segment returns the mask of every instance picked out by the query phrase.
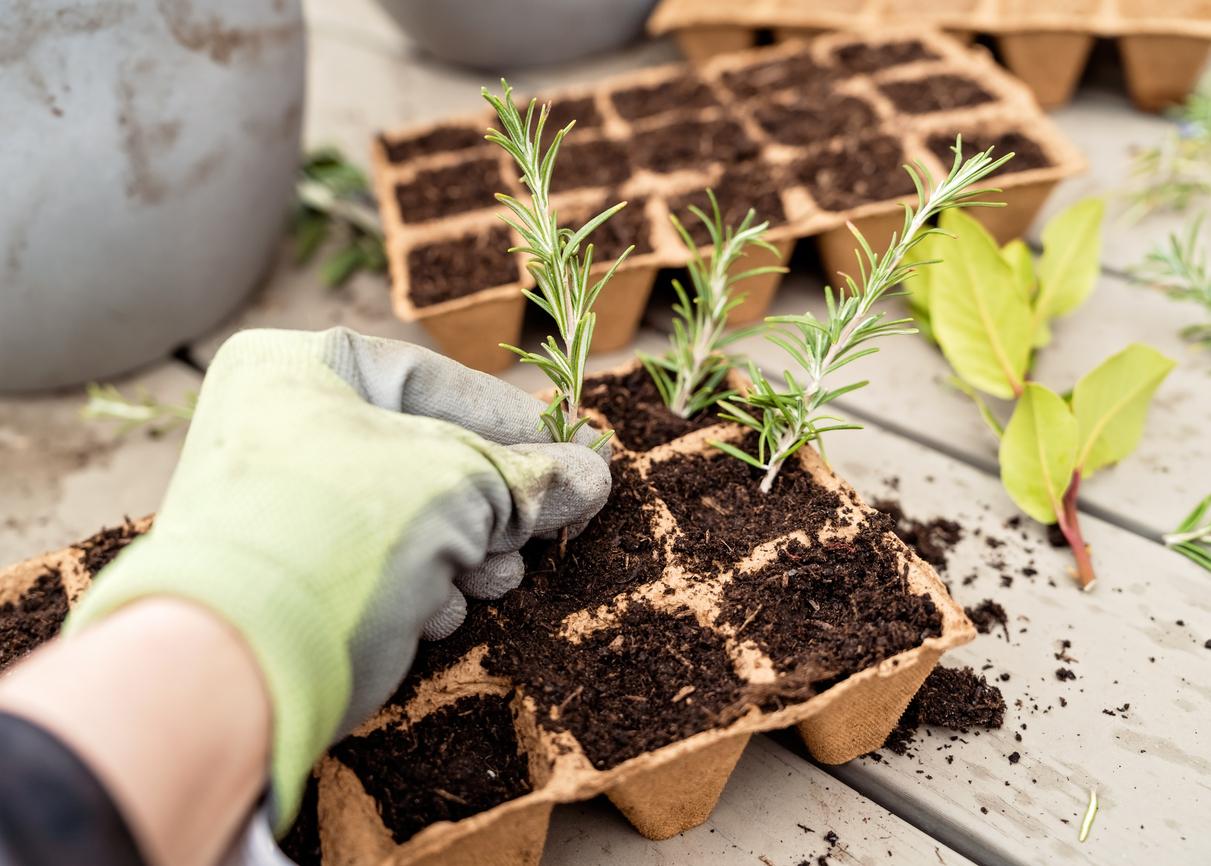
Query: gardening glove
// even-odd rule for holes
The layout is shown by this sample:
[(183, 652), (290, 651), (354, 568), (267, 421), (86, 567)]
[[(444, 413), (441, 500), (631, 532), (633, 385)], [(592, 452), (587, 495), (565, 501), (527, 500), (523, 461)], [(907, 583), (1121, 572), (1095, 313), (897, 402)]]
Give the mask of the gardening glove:
[(295, 816), (307, 772), (327, 747), (385, 703), (407, 671), (422, 633), (439, 638), (459, 626), (466, 609), (462, 594), (492, 598), (519, 584), (524, 572), (518, 549), (531, 537), (582, 525), (603, 506), (611, 486), (607, 459), (581, 444), (553, 444), (539, 425), (543, 403), (513, 387), (415, 345), (370, 338), (340, 328), (321, 333), (246, 331), (231, 338), (218, 353), (205, 379), (181, 457), (153, 528), (104, 569), (65, 626), (72, 633), (142, 596), (169, 595), (188, 598), (213, 610), (241, 633), (262, 669), (274, 710), (271, 780), (273, 826), (282, 833)]

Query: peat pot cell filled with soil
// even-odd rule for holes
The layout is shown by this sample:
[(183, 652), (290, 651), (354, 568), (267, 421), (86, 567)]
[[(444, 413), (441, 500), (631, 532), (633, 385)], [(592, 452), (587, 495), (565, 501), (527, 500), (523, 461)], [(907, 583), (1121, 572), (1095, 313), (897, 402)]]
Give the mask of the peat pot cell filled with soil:
[[(549, 134), (565, 127), (574, 121), (576, 131), (600, 127), (602, 119), (593, 96), (586, 97), (549, 100), (550, 108), (546, 128)], [(547, 101), (540, 98), (540, 103)]]
[(940, 74), (916, 79), (881, 84), (880, 89), (900, 112), (911, 114), (924, 114), (974, 106), (994, 101), (995, 97), (970, 78), (949, 74)]
[[(970, 136), (965, 133), (961, 136), (964, 157), (992, 148), (995, 157), (1012, 152), (1016, 156), (1002, 169), (993, 175), (1009, 171), (1018, 172), (1031, 169), (1048, 167), (1053, 164), (1040, 145), (1019, 130), (996, 134), (978, 132)], [(952, 149), (955, 143), (955, 134), (935, 133), (928, 138), (927, 147), (942, 163), (947, 170), (953, 162), (954, 156)]]
[(389, 162), (397, 164), (404, 163), (421, 157), (439, 153), (461, 151), (489, 144), (484, 139), (486, 124), (482, 126), (458, 125), (444, 125), (418, 135), (403, 137), (380, 136), (380, 140)]
[[(787, 222), (779, 190), (780, 183), (769, 168), (753, 163), (726, 170), (718, 181), (712, 185), (725, 225), (736, 226), (742, 221), (750, 208), (755, 209), (757, 222), (769, 222), (772, 228)], [(709, 199), (704, 189), (670, 201), (670, 211), (678, 217), (698, 246), (707, 246), (712, 243), (709, 229), (706, 224), (688, 209), (693, 204), (710, 217), (712, 211)]]
[(493, 695), (468, 696), (441, 707), (405, 727), (388, 726), (361, 736), (350, 736), (330, 750), (330, 755), (355, 772), (365, 789), (376, 800), (381, 817), (397, 843), (403, 843), (425, 827), (442, 820), (454, 821), (474, 815), (529, 792), (531, 788), (526, 759), (517, 741), (509, 697)]
[(698, 120), (658, 127), (636, 134), (633, 140), (633, 154), (638, 165), (658, 173), (666, 173), (684, 169), (702, 169), (706, 164), (717, 162), (730, 165), (751, 159), (758, 155), (758, 147), (736, 122), (728, 120)]
[(560, 145), (557, 167), (551, 178), (551, 191), (558, 192), (591, 187), (614, 186), (630, 178), (632, 170), (626, 149), (618, 143), (607, 140), (581, 140), (571, 139)]
[(787, 145), (813, 144), (835, 137), (862, 134), (877, 123), (877, 117), (870, 105), (858, 98), (833, 94), (823, 100), (806, 98), (793, 103), (771, 103), (758, 107), (755, 118), (771, 139)]
[(832, 53), (833, 64), (842, 72), (848, 74), (867, 74), (877, 72), (883, 69), (914, 62), (938, 59), (938, 55), (932, 52), (916, 39), (880, 44), (857, 43), (838, 47)]
[(498, 161), (494, 158), (483, 158), (449, 167), (419, 172), (411, 182), (398, 184), (394, 190), (401, 218), (406, 223), (418, 223), (495, 205), (495, 194), (505, 189)]
[(649, 85), (643, 85), (615, 92), (610, 96), (615, 108), (620, 116), (628, 120), (637, 120), (662, 114), (670, 111), (693, 110), (716, 105), (717, 101), (707, 85), (695, 76), (688, 75)]
[(634, 451), (643, 452), (672, 441), (690, 432), (718, 423), (718, 419), (713, 411), (705, 411), (689, 419), (679, 418), (666, 407), (649, 373), (641, 367), (635, 367), (625, 372), (596, 377), (585, 385), (583, 396), (584, 405), (597, 411), (609, 418), (620, 445)]
[(818, 205), (826, 210), (842, 211), (868, 203), (912, 194), (915, 188), (910, 176), (901, 168), (905, 161), (905, 154), (899, 141), (889, 136), (875, 135), (862, 138), (842, 141), (812, 152), (792, 167), (792, 171), (806, 187)]
[(773, 92), (785, 89), (793, 89), (799, 92), (808, 92), (816, 90), (836, 76), (832, 71), (819, 65), (809, 56), (801, 54), (725, 72), (723, 76), (724, 83), (739, 100), (764, 99)]
[(420, 246), (410, 251), (407, 260), (409, 276), (409, 296), (414, 307), (423, 307), (518, 281), (517, 259), (508, 252), (512, 244), (512, 238), (507, 228), (501, 225), (479, 233)]

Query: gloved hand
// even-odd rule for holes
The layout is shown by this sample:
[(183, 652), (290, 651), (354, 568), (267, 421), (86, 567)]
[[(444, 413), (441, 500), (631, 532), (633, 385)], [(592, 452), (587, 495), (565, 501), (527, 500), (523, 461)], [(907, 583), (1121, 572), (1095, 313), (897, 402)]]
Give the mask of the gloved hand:
[(246, 331), (227, 340), (207, 374), (178, 466), (152, 529), (105, 568), (64, 627), (74, 632), (132, 601), (150, 595), (181, 595), (211, 609), (241, 632), (263, 671), (274, 712), (271, 778), (274, 827), (281, 833), (293, 820), (307, 773), (324, 748), (373, 713), (396, 688), (414, 657), (419, 636), (442, 637), (460, 624), (466, 608), (462, 594), (494, 598), (520, 583), (524, 570), (518, 548), (533, 536), (583, 524), (603, 506), (611, 484), (606, 458), (581, 444), (552, 444), (538, 425), (542, 402), (486, 374), (478, 373), (420, 347), (336, 329), (321, 333)]

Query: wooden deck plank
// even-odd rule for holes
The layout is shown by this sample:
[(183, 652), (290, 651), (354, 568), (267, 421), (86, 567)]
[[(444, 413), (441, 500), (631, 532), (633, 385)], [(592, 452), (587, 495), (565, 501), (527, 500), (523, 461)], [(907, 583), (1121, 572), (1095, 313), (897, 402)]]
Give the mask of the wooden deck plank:
[[(900, 864), (966, 864), (970, 861), (851, 790), (847, 786), (766, 737), (757, 736), (749, 744), (711, 818), (704, 825), (659, 843), (642, 838), (604, 798), (555, 809), (542, 866), (602, 866), (619, 863), (628, 866), (665, 866), (669, 864), (727, 864), (759, 866), (815, 866), (822, 855), (827, 863), (878, 866)], [(825, 836), (836, 832), (837, 842), (831, 846)]]

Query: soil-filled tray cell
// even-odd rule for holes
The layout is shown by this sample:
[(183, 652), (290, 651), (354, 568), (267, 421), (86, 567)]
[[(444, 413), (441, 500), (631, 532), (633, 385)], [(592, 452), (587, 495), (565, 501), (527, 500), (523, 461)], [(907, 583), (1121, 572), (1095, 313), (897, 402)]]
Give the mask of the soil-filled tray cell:
[(931, 51), (917, 39), (877, 44), (855, 43), (838, 47), (832, 54), (833, 66), (845, 74), (869, 74), (888, 68), (915, 62), (939, 59), (937, 54)]
[(380, 136), (380, 143), (390, 163), (400, 164), (433, 154), (464, 151), (472, 148), (489, 146), (484, 137), (485, 129), (474, 125), (450, 124), (440, 126), (421, 134), (410, 137), (396, 137)]
[(500, 225), (481, 232), (419, 246), (409, 252), (407, 262), (409, 273), (412, 303), (418, 307), (424, 307), (472, 294), (483, 289), (515, 282), (518, 278), (517, 261), (508, 251), (513, 242), (507, 227)]
[[(1020, 171), (1048, 167), (1053, 164), (1039, 143), (1022, 132), (1014, 131), (999, 133), (988, 133), (976, 131), (969, 135), (965, 131), (962, 136), (963, 155), (969, 155), (992, 148), (996, 154), (1015, 153), (1014, 158), (1001, 171), (989, 176), (994, 177), (1007, 170)], [(949, 170), (954, 158), (955, 135), (936, 132), (927, 139), (927, 147), (942, 163)]]
[(630, 121), (651, 117), (673, 111), (687, 111), (709, 107), (718, 103), (706, 83), (696, 76), (686, 75), (649, 85), (644, 85), (617, 91), (611, 94), (611, 99), (616, 110), (621, 117)]
[(835, 78), (835, 73), (827, 67), (820, 64), (808, 54), (798, 54), (793, 56), (755, 64), (740, 69), (724, 71), (722, 79), (727, 88), (740, 100), (763, 99), (776, 92), (785, 90), (810, 91), (824, 87)]
[(417, 223), (493, 206), (496, 192), (506, 192), (498, 159), (493, 156), (453, 166), (419, 172), (412, 182), (398, 184), (394, 190), (402, 222)]
[(380, 816), (398, 844), (437, 821), (454, 821), (479, 813), (531, 791), (527, 762), (516, 737), (509, 700), (506, 696), (484, 695), (461, 698), (406, 726), (384, 727), (360, 736), (350, 736), (330, 750), (330, 755), (355, 772), (368, 794), (376, 800)]
[(598, 377), (586, 385), (583, 395), (583, 404), (609, 418), (621, 445), (633, 451), (644, 452), (694, 431), (717, 423), (717, 419), (708, 412), (691, 418), (680, 418), (667, 409), (650, 375), (640, 366), (627, 371)]
[(806, 188), (819, 206), (829, 211), (843, 211), (876, 201), (909, 195), (915, 191), (912, 180), (902, 168), (907, 159), (899, 140), (886, 135), (874, 135), (865, 138), (849, 140), (814, 151), (793, 165), (791, 171)]
[(592, 96), (578, 97), (558, 98), (549, 101), (550, 106), (546, 129), (552, 133), (575, 121), (575, 130), (593, 129), (601, 126), (603, 119)]
[[(725, 170), (719, 180), (709, 185), (716, 197), (725, 225), (736, 227), (752, 208), (756, 213), (756, 222), (769, 222), (772, 227), (785, 224), (786, 216), (779, 191), (779, 178), (776, 169), (757, 164), (748, 164)], [(670, 201), (670, 212), (677, 216), (696, 244), (701, 247), (710, 246), (712, 242), (708, 226), (688, 209), (692, 205), (696, 206), (710, 218), (712, 211), (706, 190), (701, 190)]]
[(925, 114), (975, 106), (994, 101), (995, 97), (976, 82), (966, 77), (947, 74), (939, 74), (908, 80), (882, 83), (880, 89), (899, 111), (909, 114)]
[(860, 135), (878, 123), (877, 114), (868, 103), (856, 97), (841, 95), (830, 95), (823, 98), (806, 98), (790, 103), (776, 102), (761, 106), (754, 112), (757, 122), (772, 140), (789, 145), (811, 145), (834, 137)]
[(555, 193), (591, 187), (617, 186), (631, 177), (632, 169), (626, 148), (618, 143), (608, 140), (590, 140), (567, 140), (560, 146), (557, 170), (551, 178), (551, 190)]
[(700, 169), (709, 164), (719, 162), (730, 164), (756, 158), (760, 149), (737, 122), (730, 120), (695, 120), (658, 127), (637, 134), (633, 141), (633, 153), (637, 165), (657, 173), (667, 173), (685, 169)]

